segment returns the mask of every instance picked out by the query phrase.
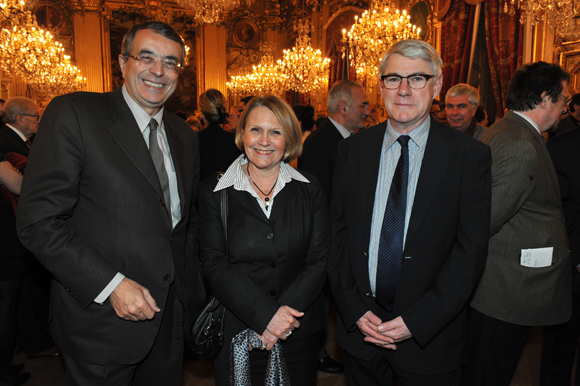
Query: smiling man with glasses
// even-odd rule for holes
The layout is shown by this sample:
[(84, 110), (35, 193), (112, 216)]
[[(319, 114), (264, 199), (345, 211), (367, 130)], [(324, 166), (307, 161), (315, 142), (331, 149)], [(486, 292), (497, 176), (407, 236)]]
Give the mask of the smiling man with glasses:
[(54, 275), (52, 298), (53, 333), (65, 359), (68, 385), (180, 385), (184, 339), (204, 299), (197, 255), (197, 212), (193, 205), (196, 199), (199, 179), (198, 136), (183, 120), (164, 110), (163, 105), (175, 90), (185, 55), (183, 40), (171, 26), (157, 21), (132, 26), (125, 36), (119, 61), (125, 84), (111, 93), (76, 93), (54, 98), (46, 109), (29, 163), (20, 201), (18, 221), (21, 240)]
[(398, 379), (403, 386), (425, 385), (458, 386), (460, 375), (462, 344), (465, 334), (465, 307), (483, 267), (487, 251), (490, 209), (491, 154), (487, 146), (432, 119), (429, 111), (442, 86), (442, 61), (432, 46), (420, 40), (404, 40), (393, 45), (384, 55), (379, 70), (379, 87), (389, 119), (340, 143), (332, 187), (331, 257), (328, 266), (329, 278), (341, 321), (337, 323), (337, 341), (345, 349), (348, 380), (351, 386), (395, 386)]

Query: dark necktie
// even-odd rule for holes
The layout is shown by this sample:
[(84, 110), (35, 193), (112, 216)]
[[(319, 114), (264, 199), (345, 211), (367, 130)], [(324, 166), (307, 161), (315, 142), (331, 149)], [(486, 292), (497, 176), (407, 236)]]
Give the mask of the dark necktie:
[(393, 176), (383, 219), (379, 245), (376, 280), (376, 301), (391, 313), (392, 310), (400, 273), (403, 254), (403, 244), (406, 214), (409, 161), (408, 141), (410, 137), (402, 134), (397, 140), (401, 146), (401, 154)]
[(27, 138), (25, 142), (30, 149), (32, 145), (32, 141), (31, 143), (30, 139)]
[(157, 138), (157, 133), (158, 125), (156, 119), (151, 119), (150, 123), (149, 144), (149, 150), (157, 172), (161, 186), (163, 194), (166, 208), (171, 216), (170, 194), (168, 176), (164, 165), (163, 154), (160, 148)]

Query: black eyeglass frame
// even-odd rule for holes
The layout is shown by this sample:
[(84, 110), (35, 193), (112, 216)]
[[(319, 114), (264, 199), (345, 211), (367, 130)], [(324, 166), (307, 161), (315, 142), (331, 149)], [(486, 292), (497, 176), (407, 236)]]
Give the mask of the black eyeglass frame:
[[(380, 78), (383, 85), (386, 89), (390, 89), (392, 90), (397, 89), (401, 86), (402, 82), (403, 79), (407, 79), (407, 81), (409, 88), (414, 89), (421, 89), (425, 88), (428, 82), (431, 78), (435, 78), (437, 76), (430, 74), (416, 73), (406, 76), (401, 76), (397, 74), (391, 74), (381, 75)], [(420, 76), (425, 78), (425, 85), (422, 87), (417, 88), (413, 87), (411, 87), (411, 84), (409, 78), (416, 77), (416, 76)], [(385, 79), (389, 77), (396, 77), (400, 79), (398, 86), (394, 88), (389, 88), (385, 83)]]
[(40, 114), (16, 114), (18, 115), (27, 116), (36, 117), (36, 121), (39, 121), (40, 117)]

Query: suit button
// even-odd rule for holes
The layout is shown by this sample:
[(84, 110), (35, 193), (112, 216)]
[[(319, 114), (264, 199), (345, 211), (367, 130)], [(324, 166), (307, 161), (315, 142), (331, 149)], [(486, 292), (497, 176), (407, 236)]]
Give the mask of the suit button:
[(272, 239), (274, 237), (273, 233), (269, 233), (267, 236), (268, 239)]
[(172, 242), (173, 242), (173, 238), (174, 237), (170, 236), (169, 241)]
[(277, 264), (275, 263), (271, 263), (271, 267), (274, 268), (278, 267), (277, 266)]
[(276, 292), (274, 291), (272, 291), (270, 292), (271, 296), (276, 296)]
[(164, 200), (159, 200), (160, 205), (164, 207), (165, 205), (166, 204), (162, 201)]
[(169, 281), (171, 277), (170, 276), (169, 274), (164, 274), (163, 279), (165, 281)]

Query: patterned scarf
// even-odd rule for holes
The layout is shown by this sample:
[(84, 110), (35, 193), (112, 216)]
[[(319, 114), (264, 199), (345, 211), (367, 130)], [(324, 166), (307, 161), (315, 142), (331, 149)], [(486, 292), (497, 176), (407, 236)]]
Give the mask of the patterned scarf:
[[(258, 338), (258, 334), (250, 329), (246, 329), (235, 336), (232, 340), (230, 350), (230, 386), (251, 386), (249, 346), (255, 349), (261, 349), (262, 345), (262, 341)], [(265, 386), (291, 386), (285, 360), (283, 354), (283, 349), (279, 342), (271, 349), (266, 373)]]

